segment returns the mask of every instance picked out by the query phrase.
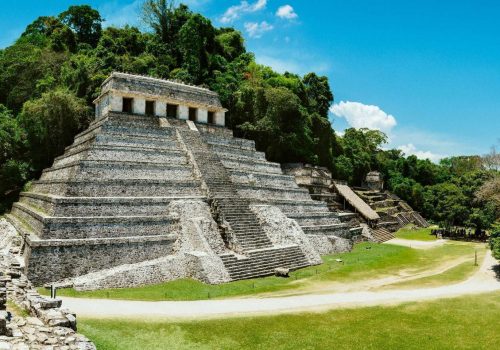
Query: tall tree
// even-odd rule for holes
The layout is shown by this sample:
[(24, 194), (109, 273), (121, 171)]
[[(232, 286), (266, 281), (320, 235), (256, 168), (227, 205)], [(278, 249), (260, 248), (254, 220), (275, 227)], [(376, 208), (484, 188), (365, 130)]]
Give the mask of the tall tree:
[(333, 102), (334, 98), (329, 85), (328, 78), (325, 76), (319, 76), (314, 73), (309, 73), (304, 76), (303, 81), (308, 100), (308, 104), (311, 112), (317, 112), (321, 116), (328, 119), (328, 111), (332, 102)]
[(161, 39), (163, 43), (167, 43), (172, 42), (172, 27), (173, 23), (172, 18), (175, 6), (174, 1), (166, 0), (147, 0), (143, 3), (142, 14), (142, 19), (144, 23), (151, 27), (154, 31)]
[(95, 48), (101, 35), (102, 29), (102, 19), (98, 11), (92, 8), (88, 5), (81, 5), (77, 6), (71, 6), (59, 15), (60, 20), (75, 32), (78, 42), (88, 44)]
[(26, 161), (26, 133), (20, 126), (13, 114), (7, 108), (0, 104), (0, 196), (3, 200), (0, 203), (0, 212), (5, 211), (16, 198), (18, 193), (29, 175), (29, 165)]
[(38, 99), (27, 101), (24, 105), (22, 111), (19, 116), (19, 123), (26, 131), (32, 160), (34, 168), (39, 171), (48, 166), (52, 162), (53, 158), (63, 153), (65, 147), (69, 145), (73, 140), (74, 135), (88, 125), (89, 115), (90, 110), (84, 100), (78, 98), (72, 93), (64, 89), (59, 89), (45, 93)]

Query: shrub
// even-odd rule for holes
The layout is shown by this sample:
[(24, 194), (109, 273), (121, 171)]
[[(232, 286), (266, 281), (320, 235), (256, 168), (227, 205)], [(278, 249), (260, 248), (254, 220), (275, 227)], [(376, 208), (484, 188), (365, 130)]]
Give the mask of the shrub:
[(495, 258), (500, 260), (500, 230), (496, 230), (490, 237), (490, 247), (492, 251), (492, 254)]

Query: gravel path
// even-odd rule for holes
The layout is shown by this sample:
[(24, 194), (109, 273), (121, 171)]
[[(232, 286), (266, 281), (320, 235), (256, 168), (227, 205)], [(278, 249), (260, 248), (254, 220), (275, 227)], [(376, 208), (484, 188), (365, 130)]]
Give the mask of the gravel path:
[(169, 301), (155, 302), (73, 298), (63, 297), (63, 305), (76, 312), (79, 317), (89, 317), (154, 318), (185, 319), (200, 318), (214, 318), (224, 316), (241, 316), (309, 311), (319, 311), (337, 308), (341, 308), (396, 304), (404, 302), (429, 300), (496, 291), (500, 290), (500, 282), (491, 268), (498, 263), (488, 251), (481, 267), (471, 278), (460, 283), (440, 287), (375, 291), (360, 291), (340, 293), (314, 294), (284, 297), (258, 298), (236, 298), (221, 300), (183, 301)]

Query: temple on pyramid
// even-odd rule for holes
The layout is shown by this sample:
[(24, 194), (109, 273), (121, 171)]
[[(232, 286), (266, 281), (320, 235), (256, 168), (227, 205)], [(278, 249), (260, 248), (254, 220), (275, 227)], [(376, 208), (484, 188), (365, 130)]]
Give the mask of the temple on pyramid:
[(24, 267), (29, 279), (37, 285), (57, 282), (83, 289), (136, 286), (182, 278), (194, 278), (211, 284), (275, 274), (278, 267), (292, 270), (321, 263), (320, 254), (345, 251), (351, 248), (354, 236), (360, 233), (340, 221), (337, 214), (328, 209), (327, 202), (312, 200), (308, 190), (298, 186), (293, 175), (285, 175), (279, 164), (267, 161), (264, 153), (256, 151), (254, 141), (234, 137), (231, 130), (225, 127), (225, 110), (217, 94), (207, 89), (159, 79), (122, 73), (114, 73), (102, 83), (101, 95), (95, 100), (96, 118), (54, 162), (15, 204), (7, 218), (23, 237)]

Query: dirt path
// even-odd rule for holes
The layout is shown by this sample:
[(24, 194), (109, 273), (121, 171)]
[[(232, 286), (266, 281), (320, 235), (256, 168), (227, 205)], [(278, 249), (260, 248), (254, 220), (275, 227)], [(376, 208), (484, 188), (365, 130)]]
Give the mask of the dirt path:
[(428, 249), (443, 245), (448, 241), (441, 239), (433, 241), (423, 241), (404, 239), (398, 238), (394, 238), (390, 240), (383, 243), (386, 244), (392, 244), (404, 246), (417, 249)]
[(209, 318), (285, 313), (304, 311), (321, 311), (336, 308), (343, 308), (382, 305), (389, 305), (412, 301), (419, 301), (454, 297), (496, 291), (500, 290), (500, 282), (491, 268), (498, 264), (488, 251), (479, 270), (469, 279), (460, 283), (438, 287), (409, 289), (399, 289), (376, 291), (361, 291), (303, 295), (284, 297), (260, 298), (236, 298), (221, 300), (183, 301), (171, 301), (151, 302), (72, 298), (63, 297), (63, 305), (73, 310), (81, 317), (97, 317), (146, 318), (190, 319)]

